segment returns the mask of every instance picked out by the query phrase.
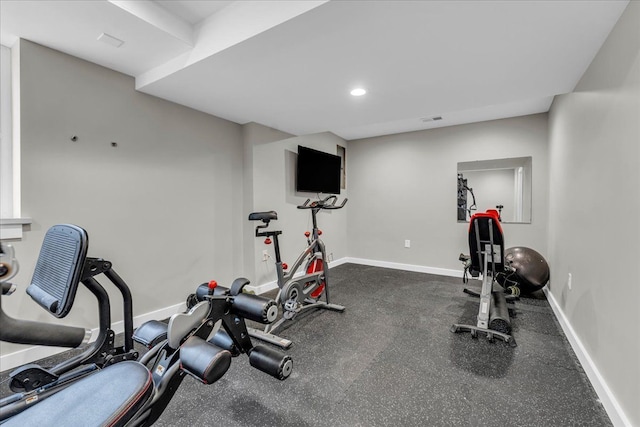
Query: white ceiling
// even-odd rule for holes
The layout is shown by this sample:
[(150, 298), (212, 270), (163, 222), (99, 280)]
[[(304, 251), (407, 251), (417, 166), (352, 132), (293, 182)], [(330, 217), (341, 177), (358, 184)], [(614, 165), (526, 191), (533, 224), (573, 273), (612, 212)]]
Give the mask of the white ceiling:
[[(177, 1), (157, 0), (21, 1), (1, 0), (1, 43), (11, 46), (18, 36), (136, 77), (136, 89), (239, 123), (255, 122), (297, 135), (330, 131), (346, 139), (352, 139), (531, 114), (547, 111), (554, 96), (572, 91), (629, 1), (340, 1)], [(126, 42), (119, 49), (96, 40), (103, 32)], [(369, 93), (357, 99), (348, 93), (355, 86), (363, 86)], [(423, 121), (432, 116), (443, 116), (441, 121)]]

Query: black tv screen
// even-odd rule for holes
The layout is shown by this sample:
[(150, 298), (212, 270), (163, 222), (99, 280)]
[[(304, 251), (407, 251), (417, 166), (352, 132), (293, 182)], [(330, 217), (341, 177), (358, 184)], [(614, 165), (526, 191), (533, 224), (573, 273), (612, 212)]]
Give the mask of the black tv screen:
[(298, 151), (296, 173), (296, 190), (300, 192), (307, 192), (336, 194), (340, 194), (341, 168), (341, 157), (302, 146), (298, 146)]

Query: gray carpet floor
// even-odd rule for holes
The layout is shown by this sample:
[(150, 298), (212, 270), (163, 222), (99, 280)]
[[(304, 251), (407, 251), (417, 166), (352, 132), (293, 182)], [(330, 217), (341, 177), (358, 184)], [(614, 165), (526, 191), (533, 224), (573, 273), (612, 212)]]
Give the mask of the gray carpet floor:
[[(161, 426), (540, 426), (607, 426), (611, 423), (553, 314), (542, 292), (521, 299), (513, 306), (512, 328), (518, 346), (513, 348), (501, 341), (490, 343), (485, 338), (474, 339), (467, 333), (454, 334), (449, 330), (453, 323), (475, 323), (479, 300), (463, 293), (461, 279), (359, 265), (347, 264), (331, 269), (331, 301), (346, 306), (345, 312), (311, 311), (288, 323), (278, 334), (295, 342), (288, 352), (294, 361), (294, 371), (288, 379), (281, 382), (251, 367), (245, 354), (237, 357), (224, 377), (212, 385), (204, 385), (188, 376), (156, 425)], [(467, 286), (480, 288), (480, 282), (472, 282)]]

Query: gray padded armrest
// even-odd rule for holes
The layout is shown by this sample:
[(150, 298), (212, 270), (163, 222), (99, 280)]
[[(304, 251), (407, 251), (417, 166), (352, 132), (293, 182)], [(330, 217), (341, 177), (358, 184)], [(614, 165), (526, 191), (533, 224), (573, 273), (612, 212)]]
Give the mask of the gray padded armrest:
[(26, 291), (36, 302), (56, 317), (60, 318), (67, 315), (72, 306), (79, 281), (80, 281), (88, 246), (88, 237), (85, 230), (74, 225), (64, 224), (51, 227), (46, 233), (34, 271), (31, 282)]

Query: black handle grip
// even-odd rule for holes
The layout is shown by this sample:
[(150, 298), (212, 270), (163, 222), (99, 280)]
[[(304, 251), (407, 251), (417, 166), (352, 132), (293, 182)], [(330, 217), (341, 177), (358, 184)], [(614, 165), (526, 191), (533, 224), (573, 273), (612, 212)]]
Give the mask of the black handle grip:
[(339, 209), (343, 208), (346, 204), (348, 199), (346, 197), (340, 205), (336, 205), (338, 196), (334, 195), (330, 195), (324, 199), (312, 202), (309, 205), (310, 199), (306, 200), (303, 205), (296, 206), (299, 209), (314, 209), (318, 210), (325, 209)]
[(273, 348), (260, 345), (256, 345), (250, 352), (249, 357), (250, 365), (280, 380), (284, 380), (291, 374), (293, 366), (292, 358), (289, 356)]
[(297, 208), (300, 209), (307, 209), (312, 207), (308, 206), (311, 200), (309, 199), (307, 199), (302, 205), (298, 205)]
[[(337, 195), (330, 195), (325, 198), (319, 201), (318, 204), (322, 206), (334, 206), (337, 201)], [(331, 201), (330, 203), (328, 202)]]
[(339, 209), (343, 208), (346, 204), (348, 200), (348, 198), (345, 198), (341, 204), (336, 206), (335, 204), (335, 200), (334, 199), (334, 203), (330, 205), (324, 207), (324, 209)]
[(265, 324), (272, 323), (276, 318), (278, 314), (278, 308), (277, 304), (274, 300), (257, 295), (241, 293), (233, 297), (232, 310), (235, 313), (244, 318)]
[(88, 338), (88, 332), (84, 328), (60, 325), (56, 325), (32, 321), (20, 320), (15, 319), (7, 315), (0, 306), (0, 323), (2, 326), (0, 329), (0, 341), (10, 342), (20, 344), (25, 344), (51, 346), (74, 348), (79, 346), (85, 342), (85, 338)]
[(2, 295), (9, 295), (13, 293), (15, 291), (16, 287), (16, 286), (9, 282), (1, 282)]

